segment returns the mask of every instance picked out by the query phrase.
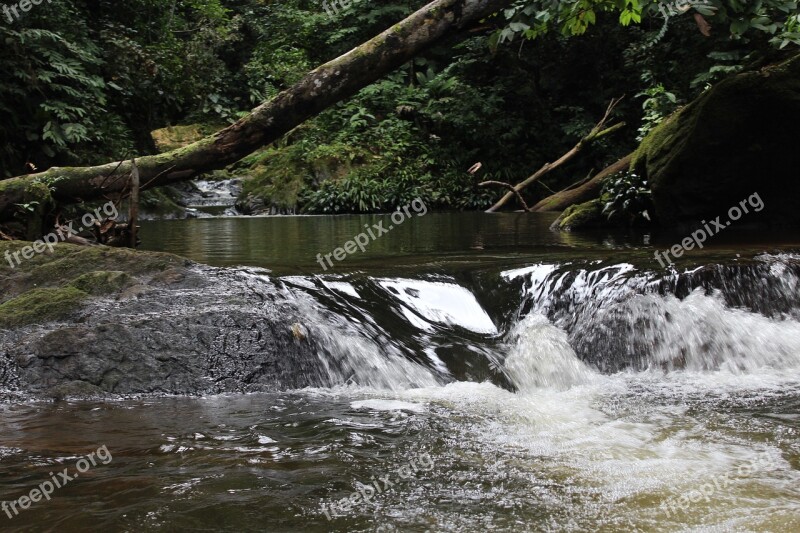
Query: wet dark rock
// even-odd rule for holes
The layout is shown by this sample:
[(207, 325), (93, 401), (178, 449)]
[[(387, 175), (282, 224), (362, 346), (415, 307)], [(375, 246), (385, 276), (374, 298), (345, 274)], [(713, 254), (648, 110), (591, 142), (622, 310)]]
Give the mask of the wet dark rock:
[(722, 81), (669, 118), (646, 137), (633, 157), (632, 168), (650, 181), (658, 221), (665, 227), (675, 224), (698, 227), (703, 220), (713, 220), (719, 215), (725, 222), (729, 209), (758, 192), (766, 207), (758, 213), (752, 211), (739, 223), (758, 223), (781, 225), (800, 225), (800, 212), (796, 208), (796, 199), (800, 192), (800, 182), (797, 178), (800, 167), (800, 151), (798, 147), (798, 121), (800, 117), (800, 54), (783, 63), (736, 75)]
[[(61, 244), (56, 249), (55, 257), (25, 265), (15, 272), (0, 267), (0, 287), (13, 276), (16, 290), (2, 293), (1, 305), (39, 289), (35, 284), (40, 283), (55, 291), (72, 284), (74, 273), (88, 291), (90, 279), (97, 279), (102, 290), (92, 290), (72, 306), (29, 325), (0, 324), (0, 389), (44, 397), (123, 395), (146, 393), (197, 394), (265, 391), (325, 384), (327, 374), (321, 373), (311, 343), (297, 338), (292, 325), (303, 321), (298, 312), (269, 279), (249, 272), (200, 266), (166, 254), (136, 253), (127, 250), (84, 248)], [(41, 270), (51, 270), (53, 263), (61, 263), (60, 277), (43, 279)], [(107, 263), (115, 264), (115, 271), (104, 271)]]

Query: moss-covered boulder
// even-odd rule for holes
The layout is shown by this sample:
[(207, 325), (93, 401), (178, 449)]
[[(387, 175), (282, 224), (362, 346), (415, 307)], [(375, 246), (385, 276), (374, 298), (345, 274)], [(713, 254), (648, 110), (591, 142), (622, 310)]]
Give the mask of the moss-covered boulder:
[(184, 259), (172, 255), (157, 253), (138, 253), (129, 249), (110, 248), (103, 246), (79, 246), (63, 243), (57, 245), (50, 251), (34, 255), (28, 260), (20, 252), (31, 244), (19, 241), (0, 241), (0, 329), (39, 323), (65, 318), (77, 310), (91, 297), (114, 296), (136, 283), (135, 277), (145, 274), (149, 277), (185, 263)]
[(71, 286), (59, 288), (41, 288), (33, 289), (0, 305), (0, 327), (17, 326), (42, 322), (62, 317), (77, 309), (84, 300), (88, 297), (87, 293)]
[(163, 153), (187, 146), (208, 136), (225, 127), (223, 124), (193, 124), (189, 125), (179, 125), (158, 129), (150, 132), (156, 147), (160, 153)]
[(585, 203), (573, 205), (567, 208), (552, 225), (550, 229), (565, 231), (569, 231), (602, 227), (607, 225), (606, 217), (602, 213), (602, 203), (598, 198)]
[(296, 299), (266, 277), (243, 271), (205, 267), (173, 255), (103, 247), (81, 247), (63, 243), (16, 264), (15, 255), (31, 243), (0, 241), (0, 404), (4, 397), (27, 399), (31, 397), (65, 398), (148, 393), (213, 394), (228, 392), (258, 392), (332, 385), (318, 354), (326, 338), (297, 325), (309, 323), (305, 308), (296, 306)]
[(797, 207), (800, 189), (800, 66), (800, 55), (782, 63), (737, 75), (723, 81), (677, 112), (648, 135), (634, 156), (630, 167), (650, 180), (657, 217), (662, 224), (682, 223), (691, 224), (721, 216), (724, 221), (729, 209), (757, 192), (764, 201), (765, 207), (761, 212), (747, 214), (747, 222), (764, 222), (793, 225), (800, 223), (800, 211)]

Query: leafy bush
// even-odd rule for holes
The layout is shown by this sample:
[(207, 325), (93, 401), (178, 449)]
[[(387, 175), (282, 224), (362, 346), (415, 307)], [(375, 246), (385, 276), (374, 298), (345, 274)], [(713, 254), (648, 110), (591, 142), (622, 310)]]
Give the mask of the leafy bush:
[(642, 77), (643, 81), (651, 83), (649, 87), (635, 96), (640, 97), (645, 97), (642, 106), (643, 111), (642, 124), (638, 130), (637, 141), (642, 141), (647, 134), (659, 124), (677, 108), (677, 98), (675, 94), (666, 90), (663, 84), (653, 82), (652, 76), (649, 72), (645, 72)]
[(602, 212), (610, 222), (614, 222), (629, 225), (647, 224), (652, 222), (653, 207), (650, 190), (646, 181), (633, 172), (625, 172), (609, 177), (604, 183), (600, 199), (603, 206)]

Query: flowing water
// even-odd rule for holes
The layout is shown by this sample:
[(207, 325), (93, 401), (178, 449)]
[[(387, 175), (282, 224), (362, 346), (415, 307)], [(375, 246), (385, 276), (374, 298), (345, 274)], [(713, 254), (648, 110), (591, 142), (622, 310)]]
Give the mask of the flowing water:
[[(764, 246), (754, 235), (729, 235), (667, 271), (657, 264), (647, 236), (583, 237), (548, 232), (548, 216), (431, 213), (408, 221), (330, 269), (322, 269), (315, 255), (328, 253), (382, 217), (290, 217), (211, 219), (147, 223), (141, 234), (148, 246), (218, 266), (237, 267), (255, 283), (273, 283), (305, 319), (297, 335), (314, 336), (325, 378), (319, 387), (270, 393), (201, 397), (141, 397), (102, 402), (0, 404), (0, 499), (12, 501), (104, 445), (112, 458), (85, 469), (74, 481), (10, 519), (0, 513), (0, 527), (18, 530), (219, 531), (799, 531), (800, 519), (800, 255), (790, 237)], [(674, 241), (662, 236), (656, 247), (665, 248)]]

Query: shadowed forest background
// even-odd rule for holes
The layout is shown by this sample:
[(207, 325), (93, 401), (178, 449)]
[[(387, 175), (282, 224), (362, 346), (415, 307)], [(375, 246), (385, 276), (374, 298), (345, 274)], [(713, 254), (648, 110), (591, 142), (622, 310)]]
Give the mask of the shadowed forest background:
[[(779, 59), (797, 46), (796, 2), (717, 2), (729, 17), (724, 26), (714, 23), (708, 37), (691, 14), (664, 18), (652, 4), (638, 25), (617, 10), (585, 12), (592, 2), (520, 2), (467, 30), (465, 38), (441, 43), (398, 70), (293, 130), (278, 142), (244, 159), (223, 175), (245, 176), (242, 204), (257, 202), (278, 212), (377, 212), (421, 198), (434, 209), (485, 209), (506, 192), (501, 189), (478, 187), (478, 181), (493, 180), (515, 183), (568, 150), (596, 124), (613, 98), (625, 96), (614, 112), (626, 127), (593, 143), (567, 165), (547, 175), (524, 193), (529, 205), (605, 167), (632, 151), (653, 126), (723, 77)], [(302, 78), (309, 70), (346, 52), (426, 4), (423, 0), (402, 2), (362, 1), (331, 17), (320, 3), (311, 1), (141, 0), (123, 2), (56, 2), (36, 6), (20, 20), (0, 27), (0, 177), (43, 171), (52, 166), (84, 166), (149, 154), (180, 146), (181, 135), (193, 140), (233, 122)], [(465, 171), (478, 161), (482, 167), (475, 176)], [(151, 135), (154, 130), (177, 125), (187, 126)], [(572, 20), (562, 15), (567, 8), (579, 14)], [(639, 2), (594, 2), (599, 5), (635, 4)]]

